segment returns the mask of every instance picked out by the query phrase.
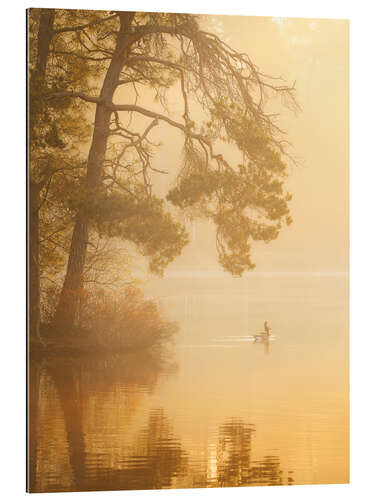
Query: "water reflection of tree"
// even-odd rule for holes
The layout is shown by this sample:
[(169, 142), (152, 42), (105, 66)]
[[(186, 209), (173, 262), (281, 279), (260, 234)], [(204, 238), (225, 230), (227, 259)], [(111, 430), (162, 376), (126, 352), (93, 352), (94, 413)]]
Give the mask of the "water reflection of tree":
[(220, 427), (218, 441), (216, 449), (215, 465), (216, 473), (209, 476), (208, 473), (204, 484), (197, 484), (197, 486), (220, 487), (227, 487), (257, 485), (274, 485), (291, 484), (294, 480), (290, 477), (284, 481), (279, 458), (276, 456), (268, 455), (259, 460), (254, 460), (252, 456), (252, 441), (255, 430), (253, 426), (245, 423), (239, 419), (230, 419)]
[(158, 489), (175, 487), (174, 481), (186, 474), (187, 466), (187, 453), (183, 450), (180, 440), (174, 435), (172, 427), (162, 409), (151, 410), (147, 427), (141, 431), (135, 445), (130, 453), (124, 460), (124, 466), (117, 469), (100, 470), (92, 487), (98, 490), (115, 490), (123, 489), (127, 490), (142, 489)]
[(147, 487), (154, 488), (162, 488), (171, 487), (173, 478), (183, 475), (186, 469), (187, 461), (187, 454), (183, 450), (180, 441), (174, 436), (172, 428), (162, 409), (157, 409), (150, 413), (148, 426), (141, 434), (138, 447), (145, 460), (144, 469), (146, 473), (147, 483)]
[[(100, 394), (104, 397), (112, 394), (116, 387), (121, 386), (123, 398), (128, 398), (137, 392), (137, 388), (142, 388), (141, 392), (151, 392), (161, 373), (172, 368), (160, 358), (160, 353), (142, 352), (143, 353), (102, 358), (98, 357), (83, 357), (74, 359), (61, 357), (38, 360), (33, 360), (30, 364), (29, 405), (29, 491), (41, 491), (46, 489), (50, 491), (91, 489), (92, 478), (90, 479), (92, 471), (87, 465), (87, 445), (84, 438), (84, 419), (95, 423), (96, 416), (87, 405), (90, 395)], [(55, 426), (44, 429), (38, 409), (43, 400), (56, 397), (60, 407), (64, 426), (58, 432)], [(72, 480), (58, 477), (58, 471), (64, 469), (61, 460), (62, 451), (67, 446)], [(47, 469), (50, 465), (44, 452), (55, 446), (54, 457), (55, 461), (54, 467), (56, 472), (49, 477)], [(53, 388), (42, 395), (40, 389), (41, 379), (49, 380)], [(129, 405), (133, 411), (123, 417), (127, 420), (134, 411), (136, 401), (133, 397)], [(53, 419), (56, 415), (49, 415)], [(98, 454), (104, 451), (99, 449)], [(42, 477), (48, 475), (48, 479)]]
[[(290, 476), (285, 480), (281, 470), (279, 457), (269, 454), (255, 461), (253, 450), (254, 426), (245, 423), (240, 419), (230, 419), (220, 426), (216, 443), (211, 448), (207, 463), (201, 462), (198, 469), (191, 463), (188, 468), (188, 454), (174, 433), (171, 423), (162, 409), (151, 410), (146, 428), (126, 437), (129, 419), (133, 413), (111, 403), (115, 414), (114, 428), (117, 435), (102, 433), (101, 424), (96, 421), (102, 400), (87, 404), (91, 395), (101, 394), (110, 395), (114, 393), (116, 385), (123, 384), (125, 391), (120, 394), (129, 397), (127, 388), (133, 385), (150, 392), (161, 372), (160, 361), (143, 356), (133, 356), (109, 359), (64, 360), (60, 359), (45, 361), (42, 367), (34, 364), (30, 396), (30, 491), (128, 490), (182, 487), (213, 487), (292, 484), (293, 480)], [(38, 414), (40, 403), (54, 397), (60, 408), (59, 427), (44, 426)], [(108, 416), (104, 411), (105, 426), (113, 429), (108, 422)], [(86, 434), (88, 420), (93, 431), (91, 435)], [(117, 442), (125, 437), (126, 446)], [(51, 418), (48, 409), (42, 412)], [(57, 422), (57, 416), (51, 417)], [(52, 456), (54, 461), (49, 463)]]
[(30, 382), (28, 388), (28, 459), (29, 463), (27, 477), (28, 490), (35, 491), (36, 485), (37, 455), (38, 427), (39, 416), (40, 388), (41, 371), (43, 366), (42, 362), (31, 361), (28, 367)]
[(219, 432), (219, 436), (217, 452), (217, 475), (216, 480), (219, 486), (238, 486), (246, 483), (249, 475), (249, 466), (251, 458), (251, 441), (254, 430), (251, 426), (235, 420), (230, 420), (222, 425)]

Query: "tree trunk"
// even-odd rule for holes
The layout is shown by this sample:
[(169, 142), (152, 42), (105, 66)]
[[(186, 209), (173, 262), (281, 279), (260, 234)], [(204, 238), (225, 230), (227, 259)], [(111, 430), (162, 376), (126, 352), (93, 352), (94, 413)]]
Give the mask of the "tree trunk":
[(53, 35), (53, 26), (55, 17), (55, 13), (54, 9), (42, 9), (40, 16), (38, 35), (38, 57), (35, 72), (39, 79), (43, 81), (43, 85), (44, 83), (47, 63), (48, 60), (49, 48)]
[[(32, 178), (31, 166), (29, 163), (29, 179), (28, 236), (29, 247), (28, 252), (28, 266), (29, 270), (28, 283), (29, 331), (30, 340), (40, 341), (40, 277), (39, 254), (39, 209), (40, 193), (43, 183), (34, 182)], [(55, 17), (55, 11), (52, 9), (44, 9), (40, 14), (37, 45), (38, 49), (36, 64), (34, 71), (30, 74), (29, 93), (34, 98), (41, 90), (45, 84), (45, 78), (50, 44), (53, 36), (53, 25)]]
[(40, 278), (39, 255), (39, 202), (40, 186), (31, 180), (29, 181), (29, 219), (28, 223), (29, 239), (29, 253), (28, 257), (29, 277), (29, 331), (30, 339), (34, 341), (40, 341)]
[(83, 398), (80, 381), (80, 375), (78, 371), (66, 363), (56, 363), (56, 365), (50, 368), (49, 372), (52, 376), (59, 397), (60, 403), (64, 418), (69, 458), (74, 480), (74, 486), (77, 491), (86, 490), (89, 485), (87, 481), (86, 448), (83, 426), (83, 409), (82, 398)]
[[(106, 152), (109, 133), (109, 128), (112, 111), (109, 110), (107, 106), (112, 103), (112, 99), (115, 92), (127, 52), (130, 46), (129, 28), (135, 13), (120, 12), (119, 16), (120, 20), (120, 29), (117, 36), (116, 46), (113, 57), (107, 71), (100, 94), (101, 102), (96, 105), (96, 109), (93, 134), (87, 162), (86, 185), (86, 196), (95, 196), (95, 191), (101, 184), (102, 170)], [(77, 311), (79, 299), (79, 294), (83, 284), (83, 274), (86, 258), (89, 230), (89, 216), (83, 207), (77, 215), (72, 237), (69, 258), (64, 282), (54, 317), (54, 324), (66, 328), (73, 326)]]

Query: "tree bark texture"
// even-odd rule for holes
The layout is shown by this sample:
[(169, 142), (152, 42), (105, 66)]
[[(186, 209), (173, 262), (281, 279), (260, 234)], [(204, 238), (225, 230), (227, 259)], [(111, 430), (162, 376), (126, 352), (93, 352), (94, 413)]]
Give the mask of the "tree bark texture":
[(29, 219), (28, 224), (29, 238), (29, 253), (28, 257), (29, 277), (29, 331), (30, 339), (35, 340), (39, 340), (40, 336), (40, 277), (39, 254), (39, 211), (40, 187), (31, 180), (29, 182)]

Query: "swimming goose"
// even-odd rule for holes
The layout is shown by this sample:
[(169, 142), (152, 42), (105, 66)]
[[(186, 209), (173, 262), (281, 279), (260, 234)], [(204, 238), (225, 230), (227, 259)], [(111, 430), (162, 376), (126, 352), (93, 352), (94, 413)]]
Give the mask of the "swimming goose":
[(270, 332), (271, 328), (269, 326), (267, 321), (265, 321), (264, 324), (264, 332), (260, 332), (254, 336), (254, 342), (261, 341), (262, 341), (269, 338), (270, 336)]

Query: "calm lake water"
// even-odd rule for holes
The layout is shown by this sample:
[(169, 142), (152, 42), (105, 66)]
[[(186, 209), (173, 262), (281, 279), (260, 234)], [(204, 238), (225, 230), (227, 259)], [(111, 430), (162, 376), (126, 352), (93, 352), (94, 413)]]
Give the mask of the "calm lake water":
[[(348, 276), (344, 274), (255, 274), (239, 279), (217, 275), (174, 276), (152, 280), (145, 288), (146, 297), (156, 297), (167, 318), (178, 322), (180, 330), (164, 365), (157, 356), (137, 354), (107, 358), (48, 361), (30, 364), (30, 490), (35, 491), (53, 491), (203, 487), (289, 484), (346, 483), (349, 478)], [(254, 341), (254, 336), (262, 330), (265, 319), (270, 323), (272, 337), (266, 341)]]

